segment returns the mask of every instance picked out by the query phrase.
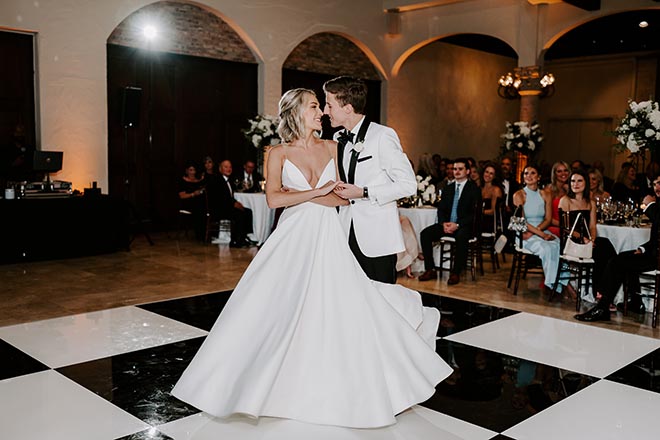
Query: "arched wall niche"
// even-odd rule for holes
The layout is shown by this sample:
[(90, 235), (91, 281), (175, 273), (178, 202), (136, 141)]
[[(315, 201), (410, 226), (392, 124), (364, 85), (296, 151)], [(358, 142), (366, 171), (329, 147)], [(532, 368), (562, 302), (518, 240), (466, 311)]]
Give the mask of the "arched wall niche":
[[(363, 79), (367, 85), (368, 91), (366, 115), (373, 121), (379, 122), (381, 118), (381, 78), (385, 77), (382, 67), (365, 45), (346, 35), (337, 33), (321, 32), (310, 36), (301, 41), (290, 53), (283, 64), (282, 73), (282, 91), (298, 87), (304, 87), (314, 90), (322, 106), (325, 100), (322, 86), (325, 81), (338, 76), (345, 75)], [(323, 125), (323, 137), (330, 137), (335, 130), (330, 127), (329, 121), (324, 118)]]
[[(202, 5), (184, 1), (159, 1), (132, 12), (111, 33), (107, 41), (108, 193), (128, 199), (135, 208), (138, 221), (150, 220), (155, 228), (171, 229), (177, 222), (179, 181), (186, 164), (193, 163), (201, 173), (204, 156), (210, 156), (216, 163), (229, 158), (237, 170), (253, 153), (241, 131), (257, 112), (258, 104), (260, 60), (256, 57), (256, 53), (222, 17), (220, 13)], [(158, 29), (157, 37), (148, 43), (142, 31), (148, 23)], [(127, 98), (129, 88), (137, 89), (131, 100)], [(127, 126), (127, 114), (133, 114), (136, 119)]]
[(504, 122), (517, 120), (520, 102), (503, 100), (497, 94), (497, 81), (501, 75), (517, 66), (517, 59), (444, 42), (446, 36), (430, 39), (418, 45), (399, 59), (389, 84), (388, 122), (397, 130), (405, 150), (415, 163), (423, 153), (437, 153), (445, 157), (472, 156), (479, 160), (495, 158), (499, 153), (500, 140), (499, 136), (504, 130)]
[[(254, 63), (258, 61), (255, 55), (256, 47), (246, 44), (245, 35), (240, 35), (221, 14), (199, 3), (166, 0), (153, 3), (137, 10), (128, 16), (113, 30), (108, 39), (108, 44), (112, 44), (171, 53), (239, 62)], [(154, 26), (158, 33), (152, 42), (148, 42), (143, 33), (144, 29), (148, 25)]]

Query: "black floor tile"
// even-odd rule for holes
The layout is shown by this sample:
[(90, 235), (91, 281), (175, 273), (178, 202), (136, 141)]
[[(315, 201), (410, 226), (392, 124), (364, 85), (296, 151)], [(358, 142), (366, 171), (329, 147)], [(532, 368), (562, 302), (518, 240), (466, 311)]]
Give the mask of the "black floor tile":
[(153, 426), (162, 424), (198, 413), (197, 409), (171, 396), (170, 392), (175, 384), (198, 350), (204, 338), (197, 338), (184, 341), (123, 354), (61, 368), (57, 371), (141, 420)]
[(209, 331), (212, 327), (223, 308), (230, 297), (232, 291), (224, 291), (191, 297), (152, 303), (139, 306), (144, 309), (193, 326), (205, 330)]
[(152, 429), (144, 431), (127, 436), (122, 437), (114, 440), (175, 440), (170, 437), (158, 431), (153, 427)]
[(438, 336), (443, 337), (512, 315), (519, 313), (518, 311), (480, 304), (478, 303), (421, 292), (422, 300), (425, 307), (435, 307), (441, 311), (441, 322), (438, 331)]
[(0, 339), (0, 359), (3, 359), (0, 363), (0, 380), (2, 380), (27, 374), (29, 374), (50, 369), (48, 367), (5, 341)]
[(437, 342), (437, 352), (455, 369), (452, 375), (436, 387), (436, 392), (423, 406), (496, 432), (502, 432), (598, 380), (592, 377), (562, 370), (542, 364), (442, 339)]
[(660, 393), (660, 348), (637, 360), (608, 376), (606, 379), (616, 382), (655, 392)]

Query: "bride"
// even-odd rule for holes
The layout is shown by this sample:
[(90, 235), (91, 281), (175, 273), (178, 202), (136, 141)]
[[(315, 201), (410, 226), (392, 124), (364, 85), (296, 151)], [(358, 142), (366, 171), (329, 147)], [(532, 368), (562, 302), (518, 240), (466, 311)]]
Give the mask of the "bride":
[(266, 196), (270, 207), (286, 207), (275, 230), (249, 265), (204, 343), (172, 391), (174, 396), (214, 416), (225, 417), (233, 414), (286, 418), (310, 423), (358, 428), (374, 428), (395, 424), (394, 416), (415, 404), (427, 400), (435, 391), (434, 387), (451, 373), (451, 369), (434, 351), (439, 311), (422, 307), (420, 294), (400, 286), (369, 281), (351, 252), (334, 206), (347, 202), (332, 193), (337, 183), (336, 142), (318, 139), (322, 113), (314, 91), (295, 88), (285, 93), (279, 103), (280, 122), (278, 132), (284, 143), (269, 151)]

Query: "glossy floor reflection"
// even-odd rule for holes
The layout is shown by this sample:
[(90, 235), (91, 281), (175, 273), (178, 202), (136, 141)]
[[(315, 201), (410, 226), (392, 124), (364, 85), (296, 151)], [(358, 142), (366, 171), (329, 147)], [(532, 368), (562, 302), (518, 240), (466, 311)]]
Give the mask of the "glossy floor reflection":
[(397, 416), (397, 425), (379, 429), (352, 429), (312, 425), (289, 420), (263, 418), (259, 420), (237, 417), (223, 420), (212, 418), (171, 396), (169, 392), (192, 358), (232, 293), (226, 291), (0, 327), (0, 355), (5, 361), (0, 369), (0, 438), (28, 440), (45, 438), (131, 440), (235, 439), (440, 440), (635, 438), (655, 438), (660, 428), (660, 340), (458, 299), (422, 293), (424, 304), (441, 310), (442, 316), (436, 351), (451, 365), (455, 372), (436, 388), (436, 393), (427, 401)]

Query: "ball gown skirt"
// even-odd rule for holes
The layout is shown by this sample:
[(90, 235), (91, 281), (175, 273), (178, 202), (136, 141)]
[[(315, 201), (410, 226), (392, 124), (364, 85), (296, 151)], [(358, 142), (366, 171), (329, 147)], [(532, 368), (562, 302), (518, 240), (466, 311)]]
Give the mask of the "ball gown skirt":
[[(276, 229), (259, 251), (245, 272), (204, 343), (172, 391), (174, 396), (214, 416), (221, 417), (237, 414), (285, 418), (318, 424), (363, 428), (383, 427), (395, 423), (394, 416), (415, 404), (427, 400), (434, 392), (435, 386), (453, 371), (434, 351), (436, 333), (440, 317), (438, 310), (422, 307), (420, 294), (400, 286), (375, 282), (368, 279), (352, 255), (335, 209), (308, 202), (284, 210)], [(283, 184), (293, 189), (309, 189), (310, 185), (295, 165), (287, 160), (282, 171)], [(335, 168), (332, 159), (323, 171), (317, 187), (334, 178)]]

